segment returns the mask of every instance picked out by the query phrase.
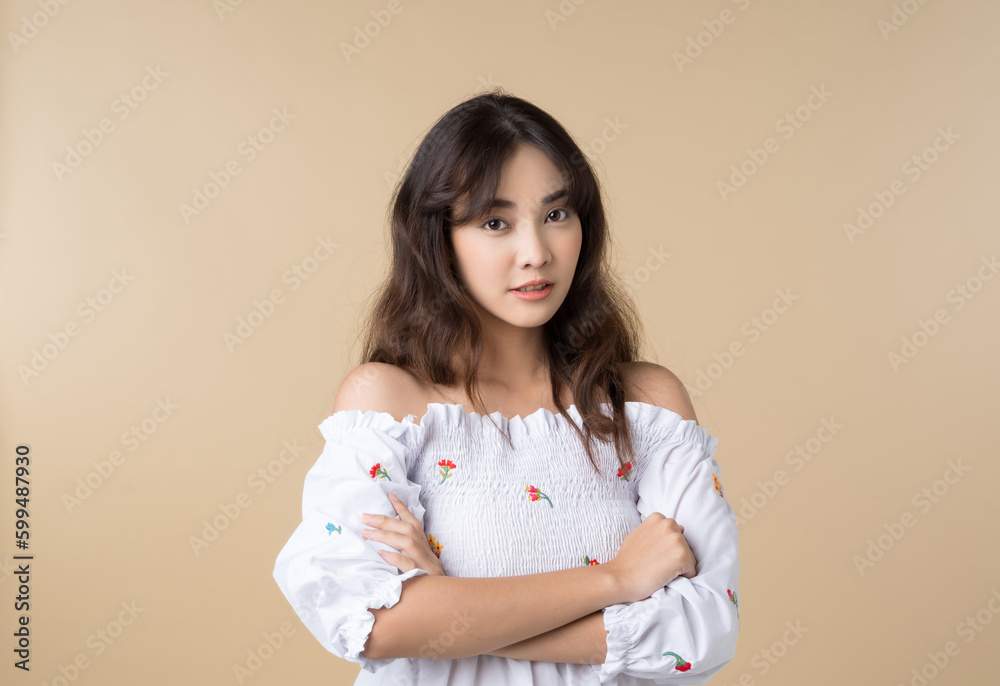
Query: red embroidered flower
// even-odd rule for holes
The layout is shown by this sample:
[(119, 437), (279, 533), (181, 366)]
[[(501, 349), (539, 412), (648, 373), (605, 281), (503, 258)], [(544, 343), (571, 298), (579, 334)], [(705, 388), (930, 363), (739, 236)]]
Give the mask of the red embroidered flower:
[(443, 476), (439, 484), (444, 483), (444, 481), (452, 475), (451, 470), (456, 468), (456, 465), (451, 461), (447, 459), (443, 459), (438, 462), (438, 466), (442, 468), (439, 473)]
[(525, 489), (528, 493), (529, 499), (533, 502), (537, 501), (541, 498), (543, 498), (550, 503), (550, 507), (554, 507), (551, 500), (535, 486), (530, 485)]
[(617, 472), (618, 478), (622, 480), (628, 481), (631, 474), (632, 468), (632, 464), (630, 461), (625, 463), (624, 467), (620, 467)]
[(442, 549), (442, 545), (437, 541), (434, 535), (430, 535), (428, 538), (428, 542), (432, 550), (439, 559), (441, 554)]
[(713, 474), (714, 487), (720, 496), (724, 497), (722, 489), (721, 484), (717, 476)]
[(662, 655), (670, 655), (674, 657), (676, 661), (674, 668), (678, 671), (685, 672), (691, 669), (692, 665), (691, 663), (686, 661), (677, 654), (669, 651), (662, 653)]
[(588, 557), (590, 556), (585, 556), (585, 565), (598, 565), (599, 563), (596, 559), (592, 559)]
[(374, 480), (376, 477), (381, 478), (386, 478), (391, 481), (391, 477), (389, 477), (385, 469), (380, 467), (380, 463), (375, 463), (370, 470), (370, 475)]
[(727, 592), (732, 603), (736, 606), (738, 618), (739, 618), (739, 610), (738, 599), (737, 594), (732, 591), (731, 589), (727, 589)]

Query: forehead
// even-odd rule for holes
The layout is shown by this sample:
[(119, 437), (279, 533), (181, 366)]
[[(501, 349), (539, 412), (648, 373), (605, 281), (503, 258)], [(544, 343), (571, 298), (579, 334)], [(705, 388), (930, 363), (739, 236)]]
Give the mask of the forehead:
[(540, 198), (567, 186), (568, 181), (562, 172), (545, 152), (531, 145), (521, 144), (504, 162), (497, 191), (498, 198), (508, 198), (514, 195), (526, 196), (537, 202)]
[(533, 146), (522, 144), (504, 162), (496, 192), (489, 209), (525, 210), (534, 207), (543, 207), (559, 200), (565, 201), (569, 194), (570, 180), (544, 152)]
[(573, 197), (572, 177), (553, 162), (541, 149), (529, 144), (521, 144), (505, 159), (500, 171), (495, 193), (491, 194), (486, 182), (479, 183), (457, 200), (451, 214), (454, 220), (476, 221), (484, 214), (498, 209), (520, 211), (528, 211), (546, 206), (556, 202), (565, 202)]

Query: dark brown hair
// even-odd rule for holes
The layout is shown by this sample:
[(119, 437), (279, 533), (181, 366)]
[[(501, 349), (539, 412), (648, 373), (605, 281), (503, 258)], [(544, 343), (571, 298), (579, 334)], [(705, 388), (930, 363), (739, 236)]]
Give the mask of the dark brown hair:
[[(551, 116), (530, 102), (495, 89), (462, 102), (444, 114), (424, 137), (394, 191), (389, 210), (391, 245), (390, 271), (371, 299), (374, 303), (364, 317), (362, 362), (384, 362), (407, 370), (424, 383), (454, 386), (460, 378), (477, 414), (486, 415), (478, 385), (478, 369), (483, 355), (484, 329), (474, 302), (461, 286), (456, 271), (450, 228), (485, 216), (498, 189), (503, 163), (520, 144), (529, 144), (546, 153), (563, 176), (569, 191), (568, 205), (576, 211), (581, 221), (582, 245), (571, 287), (559, 310), (543, 326), (547, 348), (552, 394), (556, 407), (573, 425), (595, 470), (599, 472), (591, 447), (594, 435), (605, 441), (613, 439), (621, 466), (635, 455), (625, 411), (625, 386), (619, 364), (636, 361), (641, 338), (641, 324), (634, 305), (617, 274), (609, 267), (609, 231), (598, 181), (587, 159), (567, 131)], [(561, 403), (562, 387), (568, 387), (584, 425), (585, 432), (570, 419)], [(609, 418), (601, 408), (602, 397), (609, 397), (613, 412)], [(452, 359), (456, 354), (462, 368), (452, 369)]]

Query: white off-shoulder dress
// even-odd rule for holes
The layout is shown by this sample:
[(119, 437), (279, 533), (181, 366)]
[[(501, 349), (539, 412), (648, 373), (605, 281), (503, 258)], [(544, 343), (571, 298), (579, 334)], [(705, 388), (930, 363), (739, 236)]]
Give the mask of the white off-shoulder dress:
[[(277, 584), (307, 628), (329, 652), (362, 666), (354, 685), (419, 685), (702, 684), (734, 658), (739, 630), (737, 519), (723, 492), (720, 468), (714, 457), (717, 439), (696, 423), (660, 406), (628, 401), (625, 411), (632, 427), (637, 457), (621, 470), (611, 442), (594, 441), (601, 476), (596, 475), (568, 418), (583, 426), (575, 405), (560, 415), (543, 408), (525, 417), (490, 414), (497, 425), (458, 404), (431, 403), (417, 424), (412, 413), (399, 422), (386, 412), (345, 410), (334, 413), (318, 426), (327, 443), (305, 478), (301, 521), (278, 555), (273, 574)], [(699, 564), (694, 578), (678, 577), (643, 601), (611, 605), (602, 612), (608, 640), (604, 664), (551, 663), (482, 655), (457, 659), (436, 658), (454, 635), (428, 636), (420, 658), (371, 660), (360, 654), (375, 622), (369, 608), (392, 607), (400, 598), (403, 580), (428, 573), (418, 568), (402, 574), (376, 552), (391, 546), (362, 538), (361, 512), (397, 517), (387, 494), (394, 493), (421, 523), (448, 577), (498, 577), (548, 572), (612, 560), (628, 533), (654, 510), (678, 521)], [(474, 607), (451, 626), (459, 633), (476, 622)], [(513, 451), (500, 431), (510, 434)]]

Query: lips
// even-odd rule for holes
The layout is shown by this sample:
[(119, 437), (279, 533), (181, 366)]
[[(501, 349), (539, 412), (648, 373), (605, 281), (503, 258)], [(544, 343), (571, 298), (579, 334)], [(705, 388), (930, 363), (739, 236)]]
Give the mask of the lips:
[(510, 290), (517, 290), (523, 288), (534, 286), (543, 285), (552, 285), (552, 282), (545, 279), (540, 279), (526, 282)]
[(555, 285), (549, 284), (543, 286), (537, 290), (522, 291), (517, 289), (510, 289), (509, 293), (519, 300), (532, 302), (545, 300), (551, 293)]

